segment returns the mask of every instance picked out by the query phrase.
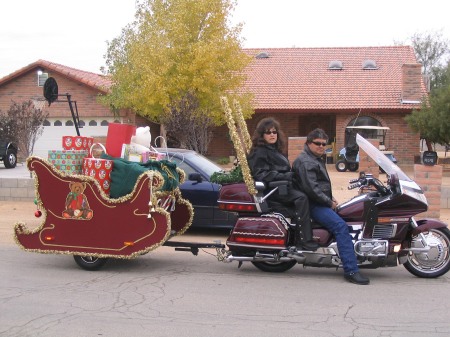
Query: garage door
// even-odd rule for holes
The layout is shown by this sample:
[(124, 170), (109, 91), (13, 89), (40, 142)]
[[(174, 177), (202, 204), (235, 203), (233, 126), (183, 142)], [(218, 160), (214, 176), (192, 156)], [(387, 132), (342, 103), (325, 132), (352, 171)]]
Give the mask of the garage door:
[[(41, 157), (46, 159), (48, 156), (48, 150), (62, 150), (62, 136), (69, 135), (77, 136), (77, 134), (72, 119), (67, 119), (49, 118), (44, 124), (43, 134), (39, 137), (35, 144), (33, 155)], [(100, 119), (88, 119), (80, 120), (80, 125), (84, 125), (79, 130), (81, 136), (98, 137), (106, 137), (108, 128), (108, 123), (113, 122), (118, 122), (113, 119), (107, 119), (104, 118)]]

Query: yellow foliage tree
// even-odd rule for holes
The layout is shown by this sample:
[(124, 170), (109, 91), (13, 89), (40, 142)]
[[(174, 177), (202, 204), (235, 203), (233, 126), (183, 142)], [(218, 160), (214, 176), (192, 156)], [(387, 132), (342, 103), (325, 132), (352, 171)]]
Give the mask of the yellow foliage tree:
[[(138, 114), (146, 117), (153, 121), (170, 125), (170, 117), (185, 113), (188, 121), (204, 117), (213, 125), (220, 125), (226, 123), (220, 104), (220, 97), (224, 95), (239, 99), (245, 117), (250, 117), (253, 112), (250, 105), (252, 96), (242, 90), (245, 79), (245, 68), (252, 60), (242, 51), (240, 35), (242, 24), (230, 27), (229, 17), (236, 4), (236, 0), (146, 0), (137, 5), (136, 20), (123, 29), (121, 35), (109, 43), (106, 58), (107, 70), (114, 83), (109, 94), (103, 100), (116, 109), (131, 108)], [(183, 111), (182, 107), (187, 105), (179, 103), (191, 99), (189, 106), (197, 108)]]

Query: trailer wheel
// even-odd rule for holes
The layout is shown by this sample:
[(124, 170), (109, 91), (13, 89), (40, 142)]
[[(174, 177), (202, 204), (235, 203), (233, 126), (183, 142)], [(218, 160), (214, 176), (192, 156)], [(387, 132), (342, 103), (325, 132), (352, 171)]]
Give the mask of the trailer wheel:
[(347, 164), (345, 160), (340, 160), (336, 162), (335, 166), (337, 171), (340, 172), (345, 172), (347, 169)]
[(99, 258), (91, 256), (84, 256), (74, 255), (74, 259), (77, 264), (77, 265), (86, 270), (90, 271), (94, 271), (98, 270), (105, 265), (108, 260), (107, 258)]

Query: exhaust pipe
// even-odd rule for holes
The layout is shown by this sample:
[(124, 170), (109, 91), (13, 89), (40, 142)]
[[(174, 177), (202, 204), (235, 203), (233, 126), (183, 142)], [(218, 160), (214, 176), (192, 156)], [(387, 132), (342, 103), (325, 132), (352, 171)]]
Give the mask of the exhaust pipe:
[(274, 263), (279, 262), (286, 262), (290, 261), (295, 260), (299, 263), (303, 263), (306, 259), (304, 255), (293, 253), (289, 253), (285, 256), (274, 255), (268, 254), (257, 254), (253, 257), (245, 256), (234, 256), (231, 254), (226, 257), (224, 261), (227, 262), (237, 261), (242, 262), (246, 261), (253, 262), (270, 262)]

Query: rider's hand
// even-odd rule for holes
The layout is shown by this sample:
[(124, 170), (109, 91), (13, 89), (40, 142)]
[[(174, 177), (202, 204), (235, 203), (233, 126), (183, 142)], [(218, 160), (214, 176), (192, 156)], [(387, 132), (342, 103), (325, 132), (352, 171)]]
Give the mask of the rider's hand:
[(336, 207), (338, 206), (338, 204), (336, 200), (332, 200), (332, 204), (331, 207), (333, 210), (337, 208)]

